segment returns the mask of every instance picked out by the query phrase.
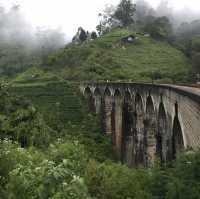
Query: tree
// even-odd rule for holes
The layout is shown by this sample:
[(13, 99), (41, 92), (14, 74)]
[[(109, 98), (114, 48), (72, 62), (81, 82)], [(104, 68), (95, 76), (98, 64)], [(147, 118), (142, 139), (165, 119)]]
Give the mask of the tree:
[(79, 38), (81, 42), (85, 41), (87, 39), (87, 35), (86, 31), (82, 28), (79, 28)]
[(161, 17), (157, 18), (152, 18), (152, 21), (149, 21), (144, 28), (144, 32), (145, 31), (151, 34), (152, 37), (156, 39), (169, 39), (169, 38), (172, 34), (172, 26), (168, 18), (166, 17)]
[(93, 39), (93, 40), (97, 38), (97, 34), (94, 30), (91, 34), (91, 39)]
[(88, 36), (87, 32), (81, 27), (79, 27), (77, 32), (75, 36), (73, 37), (72, 41), (75, 43), (81, 43), (87, 40)]
[(114, 19), (113, 18), (114, 12), (115, 14), (116, 7), (111, 4), (107, 4), (105, 8), (102, 12), (103, 13), (99, 13), (100, 21), (99, 26), (98, 24), (96, 28), (99, 35), (101, 35), (107, 32), (111, 29), (112, 29), (114, 24), (113, 21)]
[(136, 10), (136, 5), (131, 2), (133, 1), (129, 0), (121, 0), (120, 4), (118, 5), (116, 10), (113, 16), (113, 17), (121, 22), (124, 27), (126, 27), (134, 23), (134, 14)]

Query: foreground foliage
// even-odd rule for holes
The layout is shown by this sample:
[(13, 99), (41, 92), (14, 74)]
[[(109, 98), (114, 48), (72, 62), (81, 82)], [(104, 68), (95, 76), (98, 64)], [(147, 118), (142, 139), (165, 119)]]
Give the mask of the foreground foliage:
[(159, 168), (146, 170), (136, 169), (130, 169), (125, 166), (109, 161), (101, 163), (89, 157), (84, 145), (79, 144), (78, 142), (58, 141), (54, 144), (49, 145), (48, 152), (41, 151), (35, 148), (23, 149), (16, 144), (6, 140), (0, 142), (0, 177), (1, 175), (0, 192), (1, 198), (5, 199), (10, 198), (16, 199), (37, 198), (45, 199), (50, 198), (59, 199), (63, 198), (84, 199), (94, 198), (103, 199), (111, 198), (112, 199), (126, 199), (130, 198), (141, 199), (158, 199), (162, 198), (171, 199), (198, 199), (200, 194), (199, 183), (200, 153), (184, 155), (177, 160), (171, 168)]
[[(94, 114), (87, 114), (87, 110), (84, 111), (86, 115), (79, 125), (73, 126), (72, 124), (64, 127), (62, 133), (51, 129), (45, 122), (34, 106), (23, 98), (19, 98), (10, 94), (2, 85), (0, 93), (1, 97), (0, 105), (1, 105), (1, 120), (0, 133), (1, 137), (0, 146), (0, 198), (5, 199), (75, 199), (175, 199), (198, 199), (200, 194), (200, 153), (186, 153), (179, 157), (176, 162), (164, 167), (157, 166), (153, 169), (131, 169), (115, 161), (112, 152), (111, 142), (107, 137), (102, 135), (99, 127), (98, 120)], [(22, 145), (20, 135), (23, 135), (27, 141), (27, 145)]]
[(6, 85), (0, 84), (0, 110), (1, 108), (0, 115), (0, 139), (9, 139), (13, 141), (18, 141), (22, 147), (32, 146), (36, 146), (42, 148), (48, 146), (50, 139), (50, 135), (53, 131), (44, 121), (42, 116), (37, 110), (31, 103), (31, 102), (20, 97), (15, 96), (10, 94), (7, 90)]

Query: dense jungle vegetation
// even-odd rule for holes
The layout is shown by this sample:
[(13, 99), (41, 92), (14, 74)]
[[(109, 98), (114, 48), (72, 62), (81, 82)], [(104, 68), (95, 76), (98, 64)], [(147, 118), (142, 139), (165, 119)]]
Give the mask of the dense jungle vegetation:
[[(159, 16), (146, 4), (138, 7), (128, 0), (122, 0), (116, 9), (109, 9), (102, 14), (102, 20), (97, 27), (98, 33), (93, 32), (89, 38), (84, 29), (81, 27), (71, 43), (62, 48), (63, 35), (58, 32), (50, 30), (39, 31), (33, 42), (31, 34), (24, 38), (22, 29), (25, 25), (20, 17), (20, 7), (14, 6), (8, 13), (0, 8), (0, 72), (2, 81), (0, 85), (0, 199), (150, 199), (200, 199), (200, 153), (189, 150), (178, 156), (176, 160), (165, 165), (160, 165), (159, 160), (154, 168), (129, 168), (117, 161), (113, 152), (111, 138), (103, 135), (99, 117), (89, 110), (89, 105), (81, 97), (77, 89), (77, 82), (88, 80), (104, 80), (176, 83), (194, 83), (197, 79), (196, 74), (200, 72), (200, 21), (196, 20), (186, 23), (179, 24), (179, 28), (175, 32), (169, 16)], [(8, 19), (10, 15), (18, 20), (17, 33), (23, 40), (16, 38), (12, 43), (6, 35), (5, 29), (8, 28), (12, 34), (12, 25), (8, 26)], [(135, 38), (133, 42), (123, 42), (130, 35)], [(124, 10), (123, 2), (128, 4), (128, 10)], [(133, 13), (136, 13), (137, 19), (133, 20)]]

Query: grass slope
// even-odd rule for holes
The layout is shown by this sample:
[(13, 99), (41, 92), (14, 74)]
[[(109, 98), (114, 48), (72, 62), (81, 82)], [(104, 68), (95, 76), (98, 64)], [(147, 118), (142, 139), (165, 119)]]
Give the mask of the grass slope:
[[(52, 128), (57, 127), (60, 125), (68, 125), (68, 122), (73, 125), (79, 124), (82, 119), (83, 119), (83, 115), (81, 107), (81, 102), (77, 94), (77, 85), (72, 84), (65, 82), (45, 82), (47, 83), (24, 84), (16, 84), (10, 89), (12, 93), (16, 94), (20, 96), (23, 96), (32, 101), (33, 103), (44, 116), (45, 119)], [(63, 128), (63, 126), (60, 127)]]
[(147, 82), (151, 81), (152, 74), (163, 82), (184, 81), (191, 67), (190, 63), (183, 53), (165, 42), (155, 40), (149, 37), (146, 37), (141, 34), (135, 34), (139, 38), (132, 44), (121, 44), (121, 38), (134, 33), (124, 29), (122, 30), (116, 30), (102, 36), (94, 41), (80, 45), (68, 45), (65, 49), (61, 49), (50, 55), (45, 65), (44, 69), (38, 68), (30, 69), (23, 74), (20, 74), (14, 81), (22, 82), (39, 81), (43, 79), (47, 81), (50, 79), (64, 79), (76, 81), (79, 80), (122, 80), (143, 81)]

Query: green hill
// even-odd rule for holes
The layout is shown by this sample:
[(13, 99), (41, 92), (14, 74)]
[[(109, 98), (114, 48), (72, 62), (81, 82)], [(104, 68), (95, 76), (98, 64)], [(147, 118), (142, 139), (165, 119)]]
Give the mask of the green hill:
[(76, 84), (72, 84), (65, 82), (45, 82), (47, 83), (25, 84), (17, 84), (10, 88), (11, 93), (13, 93), (19, 96), (22, 96), (30, 100), (42, 114), (44, 118), (48, 125), (54, 129), (61, 128), (71, 125), (75, 125), (79, 124), (83, 117), (81, 106), (81, 101), (79, 98), (77, 90), (78, 89)]
[[(44, 68), (32, 68), (16, 77), (15, 81), (20, 82), (48, 81), (60, 79), (64, 79), (76, 81), (87, 80), (121, 80), (144, 81), (151, 81), (152, 76), (162, 82), (181, 81), (185, 81), (188, 73), (191, 67), (189, 61), (182, 52), (173, 47), (166, 42), (155, 40), (142, 34), (136, 33), (126, 30), (115, 30), (106, 34), (93, 41), (78, 45), (67, 45), (65, 49), (61, 49), (50, 55), (44, 64)], [(132, 43), (122, 43), (121, 39), (131, 34), (138, 38)]]

